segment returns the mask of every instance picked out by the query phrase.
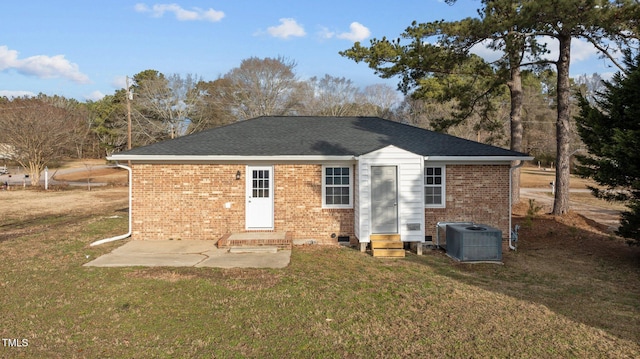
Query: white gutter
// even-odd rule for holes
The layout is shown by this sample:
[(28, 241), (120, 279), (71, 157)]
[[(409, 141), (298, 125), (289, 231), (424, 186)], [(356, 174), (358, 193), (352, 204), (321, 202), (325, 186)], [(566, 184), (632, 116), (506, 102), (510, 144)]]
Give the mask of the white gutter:
[[(137, 155), (115, 154), (107, 157), (107, 160), (116, 161), (236, 161), (298, 161), (302, 160), (307, 161), (341, 161), (356, 160), (361, 156), (347, 155), (272, 155), (267, 156), (253, 155), (244, 156), (242, 155)], [(492, 163), (533, 160), (533, 157), (511, 156), (424, 156), (425, 161), (454, 163), (455, 162), (467, 162), (471, 163), (486, 162)]]
[(132, 170), (130, 167), (118, 164), (116, 164), (118, 167), (126, 169), (128, 172), (128, 182), (129, 180), (128, 189), (129, 202), (128, 215), (128, 232), (125, 234), (113, 237), (102, 239), (94, 242), (89, 245), (94, 246), (106, 243), (123, 239), (130, 237), (132, 233)]
[(493, 162), (516, 161), (523, 161), (532, 160), (535, 158), (530, 156), (525, 157), (519, 156), (425, 156), (424, 159), (426, 161), (441, 162), (471, 162), (475, 163), (480, 162)]
[(518, 164), (510, 167), (509, 174), (509, 248), (512, 250), (516, 250), (516, 247), (512, 243), (514, 235), (512, 231), (512, 208), (513, 204), (512, 202), (513, 198), (512, 191), (513, 187), (512, 180), (513, 182), (512, 175), (513, 171), (518, 168), (522, 167), (525, 161), (521, 160)]

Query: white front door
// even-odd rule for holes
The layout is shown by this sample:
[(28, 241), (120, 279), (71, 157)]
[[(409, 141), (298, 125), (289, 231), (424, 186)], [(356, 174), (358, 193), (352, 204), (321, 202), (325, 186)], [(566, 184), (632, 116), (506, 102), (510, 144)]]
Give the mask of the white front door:
[(273, 229), (273, 167), (269, 166), (247, 166), (246, 185), (246, 229)]
[(398, 225), (397, 170), (396, 166), (371, 166), (371, 211), (372, 233), (376, 234), (389, 233), (398, 233)]

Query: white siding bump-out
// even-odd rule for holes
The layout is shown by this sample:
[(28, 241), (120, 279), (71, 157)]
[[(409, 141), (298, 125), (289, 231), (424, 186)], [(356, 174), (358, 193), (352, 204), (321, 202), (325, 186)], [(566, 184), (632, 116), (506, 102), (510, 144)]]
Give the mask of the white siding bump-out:
[(361, 186), (359, 182), (360, 178), (359, 167), (356, 163), (354, 170), (354, 187), (353, 189), (354, 193), (353, 197), (354, 221), (354, 234), (356, 238), (360, 238), (361, 235), (359, 222), (360, 220), (360, 196), (359, 191)]
[(357, 165), (358, 181), (356, 207), (357, 215), (355, 223), (356, 227), (355, 231), (358, 235), (360, 242), (370, 242), (371, 228), (371, 166), (396, 166), (397, 170), (398, 202), (398, 233), (404, 242), (424, 242), (424, 180), (423, 175), (424, 157), (391, 145), (390, 145), (381, 149), (359, 156)]

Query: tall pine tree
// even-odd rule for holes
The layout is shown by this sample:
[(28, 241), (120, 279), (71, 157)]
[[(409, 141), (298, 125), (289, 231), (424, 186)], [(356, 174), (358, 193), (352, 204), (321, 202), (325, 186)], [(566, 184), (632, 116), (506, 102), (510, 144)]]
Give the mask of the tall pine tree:
[(605, 83), (605, 89), (594, 104), (590, 104), (585, 97), (579, 97), (580, 113), (576, 118), (579, 133), (588, 150), (589, 155), (577, 156), (581, 164), (578, 168), (578, 174), (592, 178), (600, 185), (605, 187), (604, 190), (591, 188), (595, 196), (606, 199), (627, 201), (628, 211), (624, 211), (621, 216), (621, 225), (617, 233), (622, 236), (631, 239), (630, 243), (640, 245), (640, 150), (640, 100), (640, 53), (634, 57), (627, 51), (624, 62), (626, 70), (615, 75), (611, 81)]

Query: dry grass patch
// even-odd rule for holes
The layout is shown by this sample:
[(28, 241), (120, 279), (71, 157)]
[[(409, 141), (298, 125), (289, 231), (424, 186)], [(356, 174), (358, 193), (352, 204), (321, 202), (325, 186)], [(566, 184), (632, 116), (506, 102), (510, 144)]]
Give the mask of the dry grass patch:
[(260, 291), (273, 287), (279, 283), (281, 276), (276, 272), (265, 269), (253, 269), (233, 268), (222, 271), (204, 268), (174, 268), (152, 267), (139, 269), (127, 273), (127, 277), (159, 280), (173, 283), (184, 280), (200, 280), (212, 283), (221, 283), (228, 290)]
[(578, 202), (582, 204), (586, 204), (592, 206), (610, 209), (613, 209), (619, 211), (624, 211), (629, 209), (625, 205), (625, 203), (621, 202), (608, 201), (598, 198), (594, 197), (591, 193), (570, 193), (570, 201)]
[(179, 271), (173, 270), (166, 268), (150, 268), (148, 269), (142, 269), (127, 273), (127, 277), (135, 278), (152, 279), (161, 280), (166, 281), (172, 283), (183, 280), (190, 280), (199, 277), (195, 274), (187, 273), (182, 273)]
[(81, 213), (90, 214), (94, 211), (99, 212), (116, 208), (126, 208), (128, 204), (128, 189), (124, 187), (97, 187), (88, 192), (85, 188), (76, 188), (63, 191), (46, 191), (39, 189), (18, 189), (0, 192), (0, 203), (2, 207), (2, 217), (0, 217), (0, 225), (13, 221), (27, 222), (31, 218), (41, 218), (45, 216), (57, 216), (62, 215), (66, 216), (72, 213)]
[[(536, 167), (526, 167), (526, 166), (521, 169), (521, 179), (520, 186), (523, 188), (550, 188), (550, 183), (555, 181), (555, 170), (549, 169), (539, 169)], [(596, 186), (595, 182), (572, 175), (570, 176), (570, 188), (575, 189), (585, 189), (589, 186)]]
[[(628, 300), (639, 292), (629, 282), (637, 283), (637, 268), (622, 266), (622, 272), (605, 254), (597, 258), (603, 271), (611, 271), (607, 281), (577, 280), (569, 272), (594, 266), (593, 257), (578, 252), (570, 262), (546, 258), (545, 245), (523, 239), (520, 252), (506, 254), (504, 266), (459, 264), (437, 250), (420, 257), (412, 254), (402, 260), (379, 260), (352, 249), (333, 247), (303, 247), (294, 249), (290, 267), (281, 270), (190, 268), (83, 268), (84, 255), (93, 250), (104, 252), (108, 250), (88, 248), (86, 244), (99, 233), (83, 234), (77, 227), (48, 238), (53, 232), (2, 243), (0, 252), (7, 260), (0, 265), (2, 287), (12, 289), (0, 302), (4, 307), (2, 336), (28, 337), (30, 346), (21, 352), (28, 356), (87, 357), (337, 357), (504, 357), (508, 356), (529, 357), (632, 357), (638, 354), (638, 334), (633, 329), (640, 310)], [(103, 226), (106, 215), (78, 222), (90, 232), (100, 228), (105, 236), (109, 230)], [(17, 249), (25, 246), (33, 248), (26, 256)], [(605, 312), (615, 323), (604, 320)]]

